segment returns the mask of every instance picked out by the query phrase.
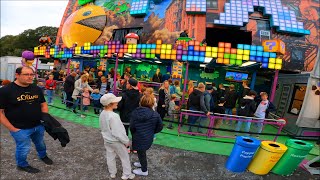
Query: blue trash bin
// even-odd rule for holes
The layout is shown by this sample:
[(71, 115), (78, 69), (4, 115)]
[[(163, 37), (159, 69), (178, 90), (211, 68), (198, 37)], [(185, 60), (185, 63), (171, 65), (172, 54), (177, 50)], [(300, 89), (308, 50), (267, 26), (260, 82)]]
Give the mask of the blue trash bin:
[(230, 155), (226, 163), (225, 167), (229, 170), (233, 172), (244, 172), (249, 164), (253, 158), (253, 157), (261, 142), (257, 139), (245, 136), (237, 136), (236, 139), (234, 146)]

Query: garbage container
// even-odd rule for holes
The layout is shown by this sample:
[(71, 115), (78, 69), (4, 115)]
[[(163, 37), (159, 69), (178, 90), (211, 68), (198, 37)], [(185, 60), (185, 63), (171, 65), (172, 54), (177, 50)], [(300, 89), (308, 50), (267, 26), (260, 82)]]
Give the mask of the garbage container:
[(236, 139), (234, 146), (230, 155), (226, 163), (225, 167), (229, 170), (233, 172), (244, 172), (252, 159), (256, 151), (260, 144), (260, 141), (254, 138), (243, 136), (237, 136)]
[(272, 170), (273, 173), (280, 175), (291, 175), (303, 160), (306, 157), (313, 147), (313, 145), (312, 144), (301, 140), (290, 139), (286, 141), (286, 145), (288, 149), (284, 154), (279, 161), (274, 167)]
[(262, 141), (260, 147), (251, 163), (249, 165), (248, 170), (255, 174), (262, 175), (264, 175), (268, 173), (274, 166), (276, 164), (287, 149), (287, 147), (283, 144), (271, 141)]

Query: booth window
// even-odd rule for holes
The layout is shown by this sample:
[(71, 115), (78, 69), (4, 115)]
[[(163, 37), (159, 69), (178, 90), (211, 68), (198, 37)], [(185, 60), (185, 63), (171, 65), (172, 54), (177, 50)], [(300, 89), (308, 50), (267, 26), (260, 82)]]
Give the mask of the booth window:
[(142, 34), (142, 30), (143, 28), (141, 27), (135, 27), (131, 28), (126, 28), (118, 29), (114, 29), (113, 32), (111, 40), (115, 41), (119, 41), (122, 43), (120, 44), (125, 44), (126, 42), (125, 36), (129, 33), (136, 33), (140, 38)]
[(205, 1), (207, 2), (207, 8), (210, 9), (218, 9), (218, 0), (209, 0)]
[(291, 102), (289, 107), (288, 112), (289, 113), (293, 114), (298, 115), (302, 107), (303, 102), (305, 95), (307, 87), (307, 85), (305, 84), (295, 84), (293, 91), (293, 96), (292, 94)]

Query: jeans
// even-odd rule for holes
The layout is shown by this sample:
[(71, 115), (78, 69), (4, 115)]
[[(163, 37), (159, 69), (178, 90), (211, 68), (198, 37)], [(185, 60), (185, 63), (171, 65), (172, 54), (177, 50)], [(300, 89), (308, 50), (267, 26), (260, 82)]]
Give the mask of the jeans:
[(72, 100), (73, 102), (72, 96), (72, 92), (66, 92), (66, 107), (68, 108), (72, 106)]
[[(188, 119), (188, 123), (192, 125), (194, 125), (196, 122), (200, 117), (198, 116), (193, 116), (189, 115)], [(192, 126), (189, 126), (189, 130), (187, 131), (192, 132)], [(197, 109), (191, 107), (188, 109), (196, 111)]]
[[(233, 113), (232, 112), (233, 108), (225, 108), (225, 114), (232, 115)], [(233, 122), (229, 120), (224, 120), (225, 124), (227, 121), (229, 125), (230, 124)]]
[(88, 110), (88, 106), (87, 105), (83, 105), (83, 111), (87, 111)]
[(259, 123), (256, 123), (257, 128), (257, 132), (260, 133), (262, 132), (263, 127), (264, 123), (263, 125), (264, 119), (259, 119), (256, 121), (259, 121)]
[(51, 104), (52, 102), (54, 91), (55, 90), (46, 90), (46, 92), (48, 99), (48, 104)]
[(141, 164), (141, 168), (142, 172), (146, 172), (147, 170), (147, 163), (146, 150), (138, 150), (137, 152), (140, 164)]
[(171, 114), (170, 117), (170, 121), (168, 127), (169, 128), (173, 128), (172, 122), (173, 124), (174, 120), (174, 114)]
[(45, 129), (43, 125), (39, 125), (35, 127), (28, 129), (22, 129), (16, 132), (10, 132), (16, 143), (16, 151), (15, 156), (17, 165), (21, 167), (25, 167), (29, 165), (27, 161), (27, 156), (30, 150), (31, 146), (31, 139), (35, 145), (38, 155), (39, 158), (42, 158), (46, 156), (46, 147), (44, 141), (44, 133)]
[[(251, 124), (251, 122), (247, 122), (239, 121), (238, 122), (236, 126), (236, 130), (235, 128), (236, 131), (240, 131), (241, 127), (242, 127), (242, 123), (245, 123), (245, 132), (249, 132)], [(245, 118), (245, 120), (252, 120), (252, 118), (248, 117), (249, 118)]]
[(93, 100), (94, 110), (95, 114), (99, 114), (100, 113), (101, 105), (100, 100)]
[(80, 100), (82, 99), (78, 98), (77, 98), (73, 104), (72, 109), (74, 109), (74, 111), (79, 104), (80, 106)]

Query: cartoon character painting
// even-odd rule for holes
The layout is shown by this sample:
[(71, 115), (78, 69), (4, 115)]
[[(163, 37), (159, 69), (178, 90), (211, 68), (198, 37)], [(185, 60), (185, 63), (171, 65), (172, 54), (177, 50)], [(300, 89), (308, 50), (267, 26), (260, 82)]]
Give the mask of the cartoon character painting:
[(139, 39), (139, 36), (137, 34), (133, 33), (130, 33), (125, 36), (126, 40), (126, 44), (137, 44)]
[(23, 66), (27, 66), (32, 67), (32, 65), (34, 61), (34, 57), (35, 57), (33, 52), (31, 51), (26, 51), (28, 50), (22, 52), (22, 58), (21, 62)]

